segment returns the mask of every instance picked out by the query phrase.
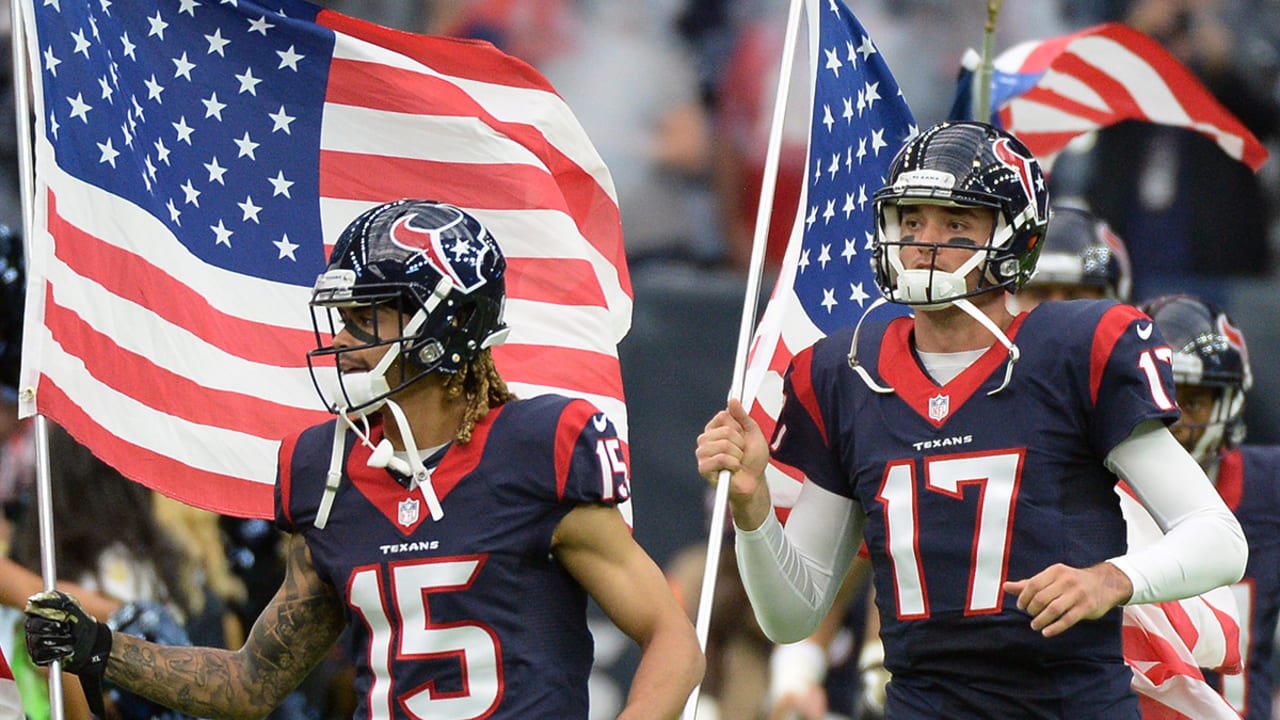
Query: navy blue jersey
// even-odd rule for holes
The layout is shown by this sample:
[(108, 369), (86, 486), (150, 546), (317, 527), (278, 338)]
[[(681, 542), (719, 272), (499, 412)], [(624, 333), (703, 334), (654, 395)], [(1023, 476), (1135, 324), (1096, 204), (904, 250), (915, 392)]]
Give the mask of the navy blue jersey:
[[(323, 493), (333, 437), (333, 422), (307, 429), (283, 444), (277, 491), (277, 524), (283, 530), (304, 535), (316, 572), (336, 589), (344, 602), (356, 655), (356, 718), (516, 719), (588, 717), (587, 682), (593, 660), (593, 642), (586, 623), (587, 593), (550, 554), (552, 533), (562, 518), (580, 503), (617, 503), (628, 497), (625, 457), (612, 424), (591, 404), (554, 395), (507, 402), (476, 425), (471, 442), (449, 447), (432, 471), (431, 481), (442, 502), (443, 518), (433, 522), (420, 489), (407, 490), (386, 470), (367, 467), (370, 450), (348, 434), (345, 471), (327, 526), (321, 531), (312, 525)], [(379, 425), (372, 438), (375, 445), (382, 435)]]
[(1248, 542), (1249, 556), (1244, 577), (1234, 587), (1241, 623), (1241, 655), (1246, 668), (1243, 674), (1217, 677), (1209, 674), (1210, 679), (1237, 711), (1248, 720), (1270, 720), (1272, 701), (1272, 664), (1277, 618), (1280, 613), (1280, 446), (1244, 446), (1224, 453), (1219, 469), (1217, 487), (1226, 504), (1237, 516)]
[(868, 329), (861, 334), (858, 358), (878, 384), (893, 388), (893, 394), (874, 393), (849, 366), (851, 330), (831, 335), (794, 359), (785, 384), (786, 398), (774, 439), (774, 459), (801, 469), (811, 482), (859, 502), (866, 515), (864, 536), (873, 565), (887, 667), (894, 675), (890, 701), (904, 717), (1135, 718), (1138, 706), (1129, 688), (1131, 675), (1122, 658), (1119, 609), (1048, 640), (1030, 629), (1030, 619), (1002, 589), (1003, 581), (1027, 578), (1057, 562), (1083, 568), (1126, 552), (1125, 527), (1114, 491), (1117, 478), (1104, 467), (1103, 458), (1144, 420), (1176, 420), (1170, 351), (1149, 319), (1135, 308), (1106, 301), (1048, 303), (1016, 318), (1008, 333), (1021, 352), (1007, 387), (991, 395), (1005, 380), (1009, 353), (998, 343), (952, 381), (940, 387), (924, 372), (911, 346), (912, 318), (896, 318), (881, 333)]

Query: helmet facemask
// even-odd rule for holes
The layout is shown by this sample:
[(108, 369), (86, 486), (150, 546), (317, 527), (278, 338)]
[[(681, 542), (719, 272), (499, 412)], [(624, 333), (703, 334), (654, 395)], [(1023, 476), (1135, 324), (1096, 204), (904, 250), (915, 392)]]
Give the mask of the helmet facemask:
[[(1016, 271), (1010, 276), (997, 272), (1001, 249), (1012, 235), (1008, 224), (999, 212), (995, 213), (996, 223), (984, 246), (917, 242), (910, 237), (903, 239), (900, 226), (901, 204), (886, 201), (879, 214), (882, 220), (876, 252), (873, 258), (877, 272), (883, 272), (887, 277), (888, 297), (890, 301), (916, 306), (926, 311), (948, 307), (956, 301), (1010, 285), (1016, 280)], [(965, 249), (973, 251), (973, 255), (952, 272), (939, 269), (936, 265), (938, 254), (944, 249)], [(932, 259), (929, 268), (907, 269), (900, 256), (902, 247), (928, 248)], [(968, 276), (977, 268), (981, 269), (977, 285), (971, 290), (968, 285)]]

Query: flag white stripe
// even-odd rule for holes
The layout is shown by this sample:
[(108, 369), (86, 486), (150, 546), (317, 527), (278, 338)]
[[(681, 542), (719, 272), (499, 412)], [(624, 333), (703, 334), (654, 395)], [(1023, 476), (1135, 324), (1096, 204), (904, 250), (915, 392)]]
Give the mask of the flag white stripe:
[(250, 361), (216, 347), (185, 328), (167, 322), (149, 310), (115, 295), (96, 283), (81, 277), (56, 260), (50, 265), (48, 277), (56, 304), (75, 312), (97, 331), (114, 339), (120, 348), (142, 356), (162, 368), (210, 389), (245, 393), (282, 405), (314, 410), (323, 410), (305, 365), (305, 357), (299, 355), (297, 367), (285, 368)]
[(500, 158), (502, 164), (523, 164), (547, 170), (539, 158), (522, 145), (496, 131), (476, 117), (445, 116), (399, 113), (326, 102), (320, 143), (324, 150), (374, 155), (388, 155), (388, 138), (394, 138), (395, 156), (408, 159), (465, 164), (488, 165)]
[[(83, 411), (107, 431), (124, 441), (179, 460), (192, 467), (233, 476), (256, 483), (273, 484), (279, 440), (268, 440), (244, 433), (190, 422), (150, 407), (101, 383), (87, 371), (80, 359), (65, 353), (44, 327), (36, 327), (44, 352), (42, 363), (42, 373), (64, 390), (75, 389), (74, 397)], [(220, 448), (235, 448), (236, 452), (218, 452)], [(182, 453), (173, 453), (172, 448), (184, 448)]]

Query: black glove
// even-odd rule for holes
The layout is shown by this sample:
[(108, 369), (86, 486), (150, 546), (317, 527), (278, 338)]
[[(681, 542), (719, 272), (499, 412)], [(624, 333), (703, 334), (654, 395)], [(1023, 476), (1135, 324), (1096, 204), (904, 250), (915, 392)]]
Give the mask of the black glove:
[(64, 669), (79, 676), (100, 679), (104, 673), (112, 642), (112, 630), (88, 614), (74, 598), (56, 590), (36, 594), (30, 597), (26, 606), (25, 634), (29, 657), (36, 665), (45, 666), (60, 660)]

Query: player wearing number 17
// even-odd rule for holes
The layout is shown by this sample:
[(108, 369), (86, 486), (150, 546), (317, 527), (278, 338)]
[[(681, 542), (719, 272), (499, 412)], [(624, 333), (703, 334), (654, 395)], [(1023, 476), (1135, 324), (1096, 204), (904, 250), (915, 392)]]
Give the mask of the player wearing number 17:
[[(806, 638), (824, 616), (863, 538), (871, 554), (887, 671), (887, 718), (1138, 719), (1138, 705), (1121, 652), (1121, 604), (1180, 599), (1239, 579), (1248, 554), (1239, 525), (1195, 462), (1166, 427), (1177, 419), (1170, 350), (1147, 315), (1111, 300), (1046, 303), (1027, 313), (1012, 315), (1008, 297), (1032, 276), (1049, 217), (1049, 201), (1039, 164), (1016, 137), (980, 123), (944, 123), (928, 129), (903, 146), (875, 200), (873, 262), (882, 300), (912, 306), (915, 315), (873, 325), (864, 314), (857, 326), (833, 333), (794, 358), (785, 382), (786, 397), (771, 444), (736, 400), (711, 420), (697, 443), (698, 470), (711, 478), (728, 469), (739, 566), (757, 618), (775, 642)], [(1165, 534), (1149, 547), (1126, 552), (1125, 528), (1114, 490), (1118, 475), (1125, 477)], [(783, 529), (772, 510), (763, 474), (772, 459), (799, 468), (807, 478)]]
[(587, 683), (594, 653), (585, 615), (589, 595), (643, 650), (622, 718), (675, 718), (701, 675), (703, 660), (692, 626), (654, 563), (634, 540), (616, 504), (629, 494), (625, 460), (611, 421), (586, 402), (555, 396), (516, 400), (494, 368), (490, 347), (504, 340), (505, 261), (497, 243), (473, 216), (449, 204), (412, 200), (378, 205), (347, 226), (312, 294), (319, 348), (311, 353), (314, 375), (339, 369), (339, 389), (329, 401), (337, 418), (285, 440), (281, 449), (276, 504), (277, 525), (290, 533), (284, 582), (237, 652), (207, 648), (163, 647), (109, 631), (61, 592), (34, 595), (27, 607), (27, 643), (36, 663), (61, 660), (72, 673), (98, 676), (195, 717), (261, 718), (283, 700), (349, 627), (356, 665), (356, 719), (414, 718), (445, 720), (588, 717)]

